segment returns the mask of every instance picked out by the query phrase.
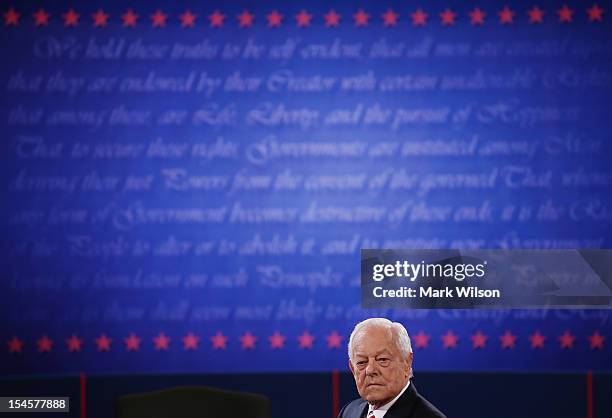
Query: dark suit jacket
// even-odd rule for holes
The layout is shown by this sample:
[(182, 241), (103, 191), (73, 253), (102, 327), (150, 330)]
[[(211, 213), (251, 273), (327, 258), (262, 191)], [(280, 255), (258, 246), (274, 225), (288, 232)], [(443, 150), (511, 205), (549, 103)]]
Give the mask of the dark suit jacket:
[[(385, 414), (384, 418), (447, 418), (441, 412), (418, 393), (413, 382), (411, 382), (407, 389)], [(368, 410), (368, 405), (366, 401), (360, 398), (349, 403), (342, 408), (338, 418), (365, 418)]]

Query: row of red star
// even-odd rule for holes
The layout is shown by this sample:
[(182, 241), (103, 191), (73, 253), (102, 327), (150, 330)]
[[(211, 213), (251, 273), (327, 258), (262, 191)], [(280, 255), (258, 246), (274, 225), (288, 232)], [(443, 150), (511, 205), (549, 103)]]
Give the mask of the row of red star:
[[(226, 350), (229, 338), (219, 331), (209, 338), (213, 349)], [(183, 348), (187, 350), (196, 350), (199, 346), (201, 337), (190, 332), (182, 338)], [(142, 339), (133, 333), (123, 339), (126, 351), (138, 351), (141, 346)], [(268, 337), (270, 348), (275, 349), (280, 349), (284, 348), (287, 337), (277, 331)], [(256, 349), (258, 337), (249, 332), (239, 337), (242, 349)], [(161, 331), (153, 340), (154, 348), (158, 350), (169, 350), (170, 338)], [(65, 340), (68, 352), (80, 352), (84, 343), (82, 339), (73, 334), (70, 338)], [(110, 351), (113, 340), (104, 333), (94, 340), (98, 351)], [(343, 337), (335, 331), (326, 336), (328, 349), (341, 349)], [(7, 343), (9, 353), (21, 353), (25, 344), (23, 340), (14, 335)], [(305, 330), (297, 339), (299, 343), (299, 347), (308, 349), (313, 348), (315, 337)], [(51, 352), (54, 342), (46, 335), (44, 335), (36, 341), (38, 352)]]
[[(602, 22), (604, 11), (598, 4), (594, 4), (584, 11), (589, 22)], [(65, 27), (73, 27), (79, 24), (81, 15), (71, 8), (61, 15)], [(570, 23), (574, 21), (575, 10), (564, 4), (556, 13), (560, 23)], [(515, 22), (516, 11), (506, 6), (497, 12), (500, 24), (511, 24)], [(12, 7), (4, 13), (4, 26), (19, 26), (21, 14)], [(420, 8), (410, 14), (413, 26), (426, 26), (430, 15)], [(225, 25), (226, 14), (216, 10), (207, 16), (210, 27), (219, 28)], [(111, 17), (101, 9), (91, 15), (93, 27), (106, 27)], [(355, 26), (360, 27), (368, 26), (371, 16), (361, 8), (351, 16)], [(457, 13), (447, 8), (439, 13), (440, 23), (444, 26), (454, 25), (458, 17)], [(135, 27), (140, 16), (136, 14), (133, 10), (129, 9), (120, 16), (123, 27)], [(390, 8), (381, 16), (384, 27), (392, 27), (398, 24), (400, 15)], [(484, 25), (487, 13), (477, 7), (468, 13), (471, 25)], [(546, 12), (535, 5), (526, 12), (530, 23), (542, 23)], [(168, 15), (159, 10), (149, 16), (152, 26), (157, 28), (166, 26), (168, 21)], [(342, 17), (335, 10), (331, 10), (322, 17), (326, 27), (338, 27)], [(285, 16), (275, 10), (266, 15), (267, 27), (280, 27), (283, 23)], [(245, 10), (235, 18), (241, 28), (251, 27), (255, 20), (255, 15)], [(313, 15), (303, 10), (294, 16), (297, 27), (308, 27), (312, 24)], [(182, 27), (194, 27), (198, 16), (188, 10), (178, 16)], [(39, 9), (33, 16), (35, 26), (48, 26), (50, 19), (50, 14), (43, 9)]]
[[(557, 337), (558, 342), (561, 349), (573, 349), (577, 337), (567, 330), (563, 334)], [(518, 337), (507, 330), (503, 335), (499, 336), (500, 345), (502, 349), (511, 349), (515, 347)], [(478, 330), (476, 333), (470, 336), (473, 349), (482, 349), (486, 347), (489, 337)], [(538, 331), (528, 336), (531, 349), (543, 349), (547, 337)], [(457, 348), (459, 337), (449, 330), (447, 333), (441, 336), (442, 343), (444, 348), (449, 349)], [(593, 334), (587, 337), (588, 342), (591, 349), (603, 349), (605, 337), (596, 330)], [(426, 348), (429, 344), (431, 336), (425, 335), (422, 331), (413, 337), (416, 348)]]
[[(226, 350), (229, 338), (219, 331), (209, 338), (213, 349)], [(567, 330), (557, 338), (561, 349), (573, 349), (577, 337)], [(132, 333), (123, 339), (126, 351), (139, 351), (143, 339)], [(518, 337), (507, 330), (503, 335), (499, 336), (500, 345), (502, 349), (511, 349), (515, 348)], [(472, 349), (484, 349), (490, 337), (479, 331), (470, 336)], [(268, 337), (270, 349), (284, 349), (287, 337), (277, 331)], [(458, 348), (459, 336), (448, 330), (441, 338), (443, 348), (448, 349)], [(428, 348), (432, 336), (421, 331), (412, 337), (413, 345), (419, 349)], [(200, 342), (200, 337), (190, 332), (182, 338), (183, 348), (187, 350), (197, 350)], [(258, 338), (250, 332), (246, 333), (239, 337), (242, 350), (255, 349)], [(542, 349), (547, 339), (539, 330), (528, 336), (531, 349)], [(152, 339), (156, 351), (168, 350), (170, 345), (170, 338), (162, 332)], [(301, 335), (297, 337), (299, 348), (306, 349), (313, 349), (315, 337), (305, 330)], [(326, 336), (327, 347), (331, 349), (341, 349), (343, 337), (334, 331)], [(73, 334), (65, 343), (69, 352), (80, 352), (84, 343), (82, 339)], [(603, 349), (605, 337), (596, 331), (587, 338), (591, 349)], [(46, 334), (36, 341), (38, 352), (51, 352), (54, 342)], [(7, 343), (9, 353), (21, 353), (24, 347), (24, 341), (14, 335)], [(112, 339), (103, 334), (94, 340), (98, 351), (111, 351)]]

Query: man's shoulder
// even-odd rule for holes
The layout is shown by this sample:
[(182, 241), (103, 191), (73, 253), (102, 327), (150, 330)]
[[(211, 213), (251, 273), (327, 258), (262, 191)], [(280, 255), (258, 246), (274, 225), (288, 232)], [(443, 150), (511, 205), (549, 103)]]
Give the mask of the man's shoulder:
[(432, 404), (423, 397), (419, 395), (414, 410), (414, 417), (423, 418), (445, 418), (447, 417)]
[(412, 394), (404, 394), (414, 398), (413, 405), (413, 412), (412, 416), (416, 418), (446, 418), (446, 416), (425, 398), (416, 391), (416, 387), (411, 383), (409, 388)]
[(358, 398), (350, 402), (345, 405), (340, 412), (338, 418), (359, 418), (364, 410), (366, 403), (366, 401), (361, 398)]
[[(416, 387), (411, 383), (406, 391), (389, 411), (389, 417), (402, 416), (407, 413), (412, 418), (446, 418), (446, 416), (425, 398), (416, 391)], [(359, 418), (362, 414), (366, 406), (366, 401), (361, 398), (358, 398), (346, 404), (339, 413), (338, 418)]]

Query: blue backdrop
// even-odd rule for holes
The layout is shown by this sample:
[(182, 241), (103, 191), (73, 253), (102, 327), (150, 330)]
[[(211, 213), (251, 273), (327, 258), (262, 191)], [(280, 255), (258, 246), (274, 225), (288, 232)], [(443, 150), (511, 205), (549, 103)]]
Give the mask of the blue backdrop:
[(2, 2), (2, 184), (1, 366), (8, 374), (123, 371), (192, 372), (317, 371), (347, 368), (346, 341), (354, 323), (369, 316), (386, 316), (404, 322), (413, 339), (416, 370), (471, 371), (516, 370), (610, 370), (610, 313), (605, 310), (457, 310), (365, 311), (359, 307), (359, 248), (610, 248), (612, 213), (611, 129), (612, 55), (609, 3), (466, 1), (422, 2), (231, 1)]

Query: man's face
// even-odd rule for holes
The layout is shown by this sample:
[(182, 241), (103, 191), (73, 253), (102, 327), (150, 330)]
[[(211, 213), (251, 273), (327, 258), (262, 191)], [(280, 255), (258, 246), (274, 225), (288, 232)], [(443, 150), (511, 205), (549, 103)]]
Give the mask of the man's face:
[(393, 340), (393, 335), (390, 329), (379, 327), (370, 327), (361, 330), (354, 338), (354, 346), (353, 359), (349, 361), (349, 366), (353, 374), (359, 394), (364, 399), (377, 408), (395, 398), (407, 383), (409, 377), (413, 354), (409, 354), (409, 359), (402, 359), (401, 352)]

